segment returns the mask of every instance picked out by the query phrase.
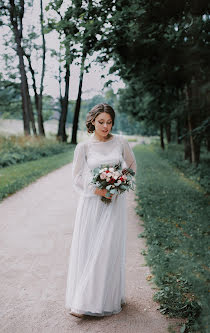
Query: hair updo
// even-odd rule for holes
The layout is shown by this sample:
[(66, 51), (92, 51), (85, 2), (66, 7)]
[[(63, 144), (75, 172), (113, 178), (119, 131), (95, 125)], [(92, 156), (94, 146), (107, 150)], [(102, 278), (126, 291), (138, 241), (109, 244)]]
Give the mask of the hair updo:
[(111, 116), (112, 120), (112, 126), (114, 126), (115, 114), (115, 112), (111, 106), (105, 103), (101, 103), (94, 106), (88, 113), (86, 119), (86, 125), (88, 133), (92, 133), (95, 131), (95, 127), (92, 123), (99, 114), (105, 112), (109, 114)]

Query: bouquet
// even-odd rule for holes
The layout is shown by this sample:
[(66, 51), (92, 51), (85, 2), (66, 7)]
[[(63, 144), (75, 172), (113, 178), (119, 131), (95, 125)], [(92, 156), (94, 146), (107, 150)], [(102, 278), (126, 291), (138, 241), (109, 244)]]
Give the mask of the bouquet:
[(130, 168), (122, 169), (121, 163), (119, 163), (113, 166), (105, 165), (101, 165), (101, 166), (94, 169), (93, 170), (93, 178), (91, 182), (91, 184), (95, 184), (96, 188), (102, 189), (106, 189), (107, 191), (106, 196), (107, 197), (101, 197), (101, 199), (104, 203), (109, 204), (111, 201), (111, 199), (105, 198), (110, 196), (110, 194), (119, 194), (129, 189), (134, 190), (134, 186), (135, 182), (133, 178), (135, 174), (135, 172)]

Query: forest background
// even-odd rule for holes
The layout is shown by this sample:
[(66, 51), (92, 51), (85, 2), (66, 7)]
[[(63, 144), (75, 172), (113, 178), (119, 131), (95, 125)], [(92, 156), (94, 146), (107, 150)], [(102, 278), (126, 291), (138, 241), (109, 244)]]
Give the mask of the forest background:
[[(207, 1), (203, 0), (198, 4), (193, 1), (179, 1), (175, 4), (171, 1), (162, 2), (108, 1), (70, 1), (50, 1), (43, 6), (43, 1), (39, 2), (39, 16), (37, 25), (25, 24), (24, 14), (34, 5), (33, 1), (1, 1), (1, 26), (7, 28), (4, 38), (7, 52), (3, 56), (5, 67), (1, 74), (0, 89), (1, 106), (0, 111), (2, 116), (23, 117), (24, 134), (45, 135), (44, 121), (52, 116), (52, 111), (57, 111), (59, 119), (57, 137), (62, 141), (67, 141), (66, 122), (72, 123), (71, 143), (75, 143), (80, 115), (83, 121), (87, 109), (97, 102), (105, 100), (114, 106), (119, 115), (120, 129), (126, 132), (130, 130), (150, 134), (159, 134), (161, 146), (164, 149), (164, 135), (168, 143), (174, 138), (179, 143), (184, 142), (185, 159), (199, 164), (201, 144), (204, 143), (209, 151), (210, 147), (209, 128), (209, 6)], [(106, 96), (96, 96), (94, 101), (85, 101), (82, 106), (83, 112), (80, 112), (83, 80), (85, 72), (91, 69), (92, 55), (96, 55), (96, 61), (106, 66), (112, 62), (109, 72), (117, 74), (124, 81), (125, 87), (118, 90), (117, 95), (111, 90), (106, 92)], [(47, 51), (53, 57), (57, 83), (57, 99), (43, 94), (45, 85), (46, 63)], [(71, 76), (71, 67), (74, 62), (80, 67), (77, 101), (69, 101), (69, 92), (75, 84)], [(59, 43), (58, 47), (48, 50), (45, 37), (51, 33)], [(114, 79), (106, 81), (106, 86), (110, 85)]]

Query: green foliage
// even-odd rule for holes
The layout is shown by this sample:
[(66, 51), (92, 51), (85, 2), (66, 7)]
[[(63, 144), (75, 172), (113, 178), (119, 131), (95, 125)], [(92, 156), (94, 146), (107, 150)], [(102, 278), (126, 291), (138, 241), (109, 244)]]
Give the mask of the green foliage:
[(103, 51), (101, 59), (111, 58), (115, 61), (110, 73), (116, 72), (124, 80), (126, 87), (121, 90), (119, 104), (121, 108), (138, 120), (144, 120), (147, 126), (152, 124), (155, 129), (169, 127), (172, 121), (177, 121), (178, 131), (174, 130), (174, 134), (186, 136), (193, 135), (194, 145), (189, 141), (191, 151), (196, 150), (195, 159), (199, 164), (199, 146), (204, 139), (209, 139), (209, 108), (210, 104), (209, 89), (210, 66), (208, 61), (209, 47), (209, 28), (210, 24), (209, 3), (205, 0), (200, 5), (195, 0), (172, 2), (171, 0), (161, 1), (130, 0), (108, 1), (102, 0), (103, 11), (107, 13), (109, 27), (100, 42), (100, 47)]
[(166, 158), (162, 158), (156, 150), (155, 145), (139, 145), (134, 148), (137, 161), (137, 206), (136, 210), (139, 216), (143, 219), (145, 228), (144, 235), (147, 241), (148, 249), (146, 256), (147, 263), (152, 267), (152, 272), (154, 275), (154, 281), (157, 285), (159, 289), (154, 298), (160, 302), (160, 311), (171, 316), (176, 316), (189, 318), (186, 327), (188, 327), (188, 332), (200, 332), (205, 333), (209, 332), (209, 314), (210, 310), (209, 306), (210, 302), (209, 287), (209, 248), (209, 231), (210, 209), (208, 199), (205, 195), (205, 190), (201, 188), (198, 184), (184, 176), (184, 174), (170, 164)]
[(60, 143), (52, 139), (30, 137), (18, 136), (11, 136), (6, 138), (2, 136), (0, 139), (0, 169), (12, 165), (22, 163), (29, 161), (40, 159), (40, 158), (57, 154), (67, 151), (70, 147), (66, 144)]
[(27, 162), (19, 165), (13, 165), (0, 170), (0, 201), (17, 191), (31, 183), (40, 177), (62, 166), (71, 162), (73, 158), (73, 146), (71, 146), (68, 152), (65, 152), (51, 156), (47, 157), (40, 158), (39, 160)]
[(0, 80), (0, 116), (4, 118), (13, 118), (20, 119), (22, 111), (21, 106), (21, 98), (20, 85), (16, 83), (6, 80)]
[[(22, 119), (22, 108), (21, 99), (20, 84), (18, 84), (8, 80), (0, 80), (0, 115), (2, 118), (13, 119)], [(44, 121), (48, 120), (52, 117), (53, 113), (53, 112), (57, 110), (57, 105), (56, 101), (52, 97), (48, 95), (44, 95), (43, 98), (43, 117)], [(35, 103), (34, 98), (32, 98), (33, 108), (35, 111)], [(37, 119), (37, 113), (34, 114), (36, 121)]]

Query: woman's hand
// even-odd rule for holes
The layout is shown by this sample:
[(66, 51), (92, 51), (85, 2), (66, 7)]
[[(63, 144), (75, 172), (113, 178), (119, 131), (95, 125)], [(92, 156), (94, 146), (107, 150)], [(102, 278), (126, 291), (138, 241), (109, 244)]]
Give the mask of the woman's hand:
[(123, 172), (121, 173), (126, 175), (128, 172), (129, 171), (125, 168), (121, 171)]
[(110, 194), (109, 198), (108, 196), (107, 198), (106, 193), (109, 192), (105, 189), (99, 189), (97, 188), (94, 193), (100, 196), (102, 196), (108, 199), (111, 199), (113, 195), (114, 194)]

